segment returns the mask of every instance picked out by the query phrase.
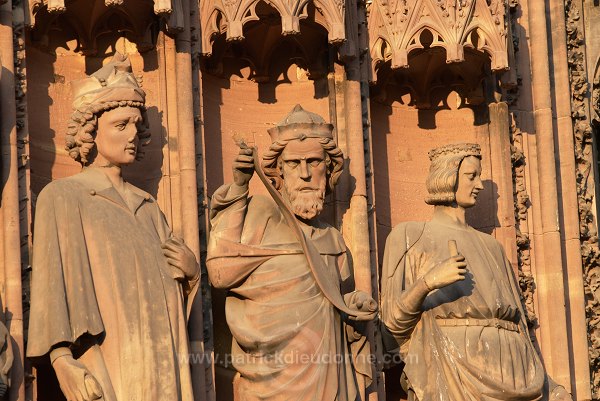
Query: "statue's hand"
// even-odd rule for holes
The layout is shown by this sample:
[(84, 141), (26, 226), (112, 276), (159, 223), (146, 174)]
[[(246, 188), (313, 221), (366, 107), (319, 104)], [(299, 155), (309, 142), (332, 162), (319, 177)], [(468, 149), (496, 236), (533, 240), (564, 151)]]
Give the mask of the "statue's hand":
[(199, 267), (195, 255), (187, 246), (182, 239), (175, 237), (171, 237), (161, 246), (168, 263), (172, 266), (180, 270), (188, 279), (192, 279), (199, 274)]
[(102, 399), (103, 393), (100, 385), (83, 364), (82, 364), (69, 355), (65, 355), (55, 360), (52, 365), (55, 371), (61, 389), (67, 401), (92, 401)]
[(233, 176), (234, 182), (237, 186), (242, 187), (247, 187), (254, 173), (254, 169), (253, 152), (251, 148), (246, 147), (243, 143), (240, 147), (240, 151), (233, 164)]
[(566, 390), (563, 386), (558, 385), (553, 389), (549, 398), (549, 401), (573, 401), (572, 397)]
[(357, 320), (361, 321), (366, 320), (371, 320), (375, 317), (378, 310), (378, 306), (376, 301), (370, 296), (366, 293), (358, 290), (351, 293), (346, 294), (344, 297), (346, 304), (350, 309), (362, 312), (368, 313), (355, 318), (351, 317), (352, 320)]
[(427, 271), (423, 277), (427, 286), (432, 290), (442, 288), (458, 281), (464, 280), (467, 272), (465, 258), (461, 254), (456, 256), (453, 256), (435, 265)]

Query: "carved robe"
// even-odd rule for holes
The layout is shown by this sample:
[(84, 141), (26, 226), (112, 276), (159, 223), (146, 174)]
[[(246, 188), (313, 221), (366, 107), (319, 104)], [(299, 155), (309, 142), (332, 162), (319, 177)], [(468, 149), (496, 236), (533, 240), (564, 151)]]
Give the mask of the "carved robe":
[(123, 198), (102, 171), (96, 168), (86, 168), (80, 174), (48, 184), (38, 197), (35, 222), (32, 279), (32, 297), (27, 356), (44, 360), (53, 347), (69, 345), (76, 359), (83, 363), (101, 385), (105, 401), (193, 401), (186, 327), (185, 296), (180, 281), (184, 275), (168, 265), (160, 246), (171, 236), (171, 232), (155, 200), (145, 192), (127, 183)]
[[(324, 296), (315, 282), (299, 243), (274, 202), (260, 195), (248, 200), (248, 193), (235, 197), (228, 194), (229, 186), (223, 186), (212, 195), (211, 216), (212, 227), (208, 249), (207, 266), (212, 284), (219, 288), (229, 288), (229, 294), (226, 301), (226, 318), (233, 336), (232, 360), (237, 372), (234, 387), (236, 401), (315, 401), (355, 401), (359, 395), (357, 380), (364, 382), (370, 375), (368, 360), (361, 351), (368, 352), (368, 344), (363, 337), (350, 345), (342, 318), (339, 313)], [(329, 271), (342, 288), (350, 289), (351, 272), (346, 257), (346, 249), (340, 232), (327, 225), (310, 226), (301, 224), (307, 240), (312, 242)]]
[[(382, 319), (389, 331), (395, 338), (405, 365), (404, 371), (409, 389), (409, 399), (427, 401), (527, 401), (540, 399), (544, 385), (545, 373), (539, 357), (530, 340), (525, 321), (518, 287), (511, 267), (500, 244), (492, 237), (472, 228), (441, 220), (424, 223), (404, 223), (395, 228), (387, 239), (382, 276)], [(426, 255), (433, 264), (449, 258), (448, 240), (455, 240), (460, 254), (465, 257), (468, 271), (467, 279), (434, 291), (427, 296), (422, 307), (423, 312), (408, 311), (400, 300), (400, 295), (425, 273), (422, 266), (413, 266), (407, 260), (406, 254)]]

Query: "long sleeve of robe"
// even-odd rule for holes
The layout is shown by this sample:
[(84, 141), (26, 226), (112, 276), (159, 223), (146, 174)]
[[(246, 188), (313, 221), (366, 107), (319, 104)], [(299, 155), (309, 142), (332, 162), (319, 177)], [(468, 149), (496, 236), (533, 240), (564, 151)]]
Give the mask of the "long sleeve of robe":
[[(260, 195), (249, 199), (247, 193), (232, 197), (229, 186), (224, 186), (214, 193), (211, 204), (211, 218), (212, 228), (208, 247), (207, 266), (211, 283), (216, 287), (229, 289), (226, 305), (226, 318), (233, 336), (232, 353), (233, 364), (238, 372), (234, 385), (236, 401), (280, 400), (291, 401), (356, 401), (358, 394), (356, 375), (358, 370), (352, 363), (352, 356), (343, 321), (339, 313), (324, 296), (316, 284), (299, 243), (273, 201)], [(328, 271), (342, 287), (351, 274), (341, 233), (327, 225), (317, 227), (301, 225), (306, 237), (317, 249)]]
[[(382, 321), (395, 340), (405, 364), (404, 372), (411, 390), (420, 401), (527, 401), (541, 399), (545, 376), (543, 366), (531, 342), (526, 326), (518, 289), (511, 267), (499, 243), (492, 237), (472, 229), (437, 222), (401, 224), (394, 229), (387, 240), (382, 277)], [(449, 258), (448, 240), (456, 240), (459, 252), (466, 258), (468, 278), (432, 292), (427, 296), (419, 314), (405, 309), (401, 302), (402, 294), (425, 273), (422, 266), (414, 266), (406, 255), (425, 255), (433, 264)]]
[(188, 354), (184, 295), (181, 284), (182, 274), (169, 266), (160, 246), (172, 234), (155, 200), (144, 192), (128, 184), (122, 197), (102, 171), (87, 169), (80, 174), (48, 184), (38, 197), (35, 222), (32, 273), (32, 297), (27, 355), (37, 361), (47, 360), (49, 352), (56, 346), (69, 346), (75, 356), (100, 383), (106, 401), (158, 401), (193, 400)]

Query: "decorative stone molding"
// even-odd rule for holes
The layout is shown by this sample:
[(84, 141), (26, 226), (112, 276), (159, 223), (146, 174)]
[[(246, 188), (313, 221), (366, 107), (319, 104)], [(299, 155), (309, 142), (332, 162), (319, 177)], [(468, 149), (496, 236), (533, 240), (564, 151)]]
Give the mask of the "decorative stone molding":
[[(182, 0), (153, 0), (153, 8), (155, 14), (165, 19), (166, 23), (170, 30), (176, 31), (180, 31), (184, 29), (183, 20)], [(65, 4), (65, 0), (29, 0), (30, 21), (30, 25), (35, 25), (35, 16), (44, 8), (49, 14), (57, 14), (66, 12), (68, 8)], [(85, 1), (86, 5), (89, 9), (93, 10), (98, 8), (98, 4), (103, 2), (106, 7), (125, 7), (125, 0), (93, 0), (91, 1)], [(70, 2), (69, 7), (72, 7), (74, 2)]]
[(511, 114), (511, 125), (510, 129), (511, 139), (511, 155), (513, 186), (513, 195), (515, 210), (515, 220), (518, 266), (518, 280), (520, 288), (522, 292), (526, 315), (526, 319), (529, 329), (532, 330), (538, 325), (534, 302), (535, 282), (531, 269), (530, 250), (530, 242), (529, 235), (526, 230), (528, 223), (529, 194), (528, 196), (525, 175), (525, 169), (526, 161), (524, 153), (523, 133), (517, 126), (514, 115)]
[[(600, 324), (600, 257), (600, 250), (598, 246), (598, 235), (596, 222), (593, 211), (595, 191), (594, 178), (592, 130), (587, 103), (589, 87), (586, 71), (585, 56), (584, 29), (579, 10), (574, 0), (565, 0), (567, 43), (567, 57), (571, 87), (571, 111), (574, 133), (577, 190), (579, 211), (581, 249), (586, 300), (586, 311), (588, 327), (589, 350), (592, 393), (592, 399), (600, 399)], [(597, 102), (597, 94), (591, 93)]]
[(432, 48), (438, 47), (446, 50), (446, 63), (464, 62), (464, 48), (486, 52), (491, 58), (491, 71), (500, 71), (509, 68), (507, 49), (507, 20), (506, 16), (507, 6), (506, 0), (373, 0), (369, 5), (369, 26), (370, 48), (374, 79), (376, 69), (380, 63), (390, 61), (392, 69), (407, 68), (409, 64), (408, 55), (413, 50), (425, 48), (427, 44), (422, 43), (422, 34), (427, 30), (434, 38), (428, 46)]
[(164, 21), (168, 32), (175, 34), (184, 29), (184, 17), (182, 1), (188, 0), (79, 0), (72, 1), (58, 0), (28, 0), (28, 11), (26, 17), (26, 24), (35, 29), (34, 40), (43, 45), (47, 42), (48, 33), (51, 29), (66, 30), (72, 30), (79, 41), (80, 49), (85, 55), (94, 55), (97, 50), (97, 39), (101, 35), (116, 29), (128, 35), (132, 41), (136, 43), (140, 51), (147, 51), (155, 46), (152, 33), (157, 27), (157, 16)]
[(594, 113), (593, 119), (596, 125), (600, 125), (600, 58), (596, 64), (595, 68), (595, 72), (592, 91), (592, 106)]
[[(22, 274), (23, 306), (24, 315), (27, 319), (30, 299), (29, 285), (30, 259), (30, 247), (31, 235), (30, 228), (32, 203), (29, 176), (29, 136), (27, 120), (27, 95), (25, 36), (25, 27), (22, 14), (18, 14), (21, 18), (13, 18), (13, 38), (15, 95), (18, 167), (20, 235)], [(13, 8), (22, 10), (23, 0), (13, 0), (12, 4)], [(28, 326), (26, 320), (23, 328), (26, 334)]]
[[(258, 83), (290, 82), (294, 80), (307, 78), (313, 80), (326, 77), (328, 69), (328, 61), (329, 47), (326, 30), (316, 20), (316, 16), (311, 16), (302, 27), (302, 35), (281, 36), (281, 21), (279, 13), (276, 9), (264, 3), (257, 7), (255, 11), (260, 22), (253, 22), (244, 27), (244, 42), (227, 41), (225, 33), (217, 34), (211, 41), (211, 52), (201, 59), (203, 70), (207, 73), (227, 79), (233, 74), (249, 79)], [(302, 77), (288, 75), (290, 64), (294, 64), (303, 70)]]
[[(244, 25), (251, 21), (256, 21), (260, 18), (256, 15), (256, 7), (263, 0), (200, 0), (202, 40), (202, 54), (209, 57), (212, 53), (212, 47), (214, 35), (225, 32), (227, 41), (240, 41), (244, 39)], [(329, 43), (340, 44), (346, 40), (344, 21), (345, 5), (345, 0), (264, 0), (267, 4), (275, 8), (281, 17), (282, 35), (296, 35), (300, 33), (300, 20), (309, 18), (309, 5), (314, 4), (315, 8), (322, 14), (323, 18), (315, 18), (315, 21), (327, 29)]]

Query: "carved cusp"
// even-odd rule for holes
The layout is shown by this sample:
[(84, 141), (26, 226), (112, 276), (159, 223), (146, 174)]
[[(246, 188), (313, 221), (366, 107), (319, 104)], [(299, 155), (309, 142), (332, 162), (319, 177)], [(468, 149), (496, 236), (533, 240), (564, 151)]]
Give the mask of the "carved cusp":
[(238, 20), (232, 20), (234, 21), (229, 21), (228, 27), (226, 35), (226, 40), (229, 41), (240, 41), (244, 39), (243, 30), (243, 22)]
[(282, 27), (282, 35), (284, 36), (291, 35), (295, 35), (300, 33), (300, 20), (298, 16), (292, 15), (281, 15)]

